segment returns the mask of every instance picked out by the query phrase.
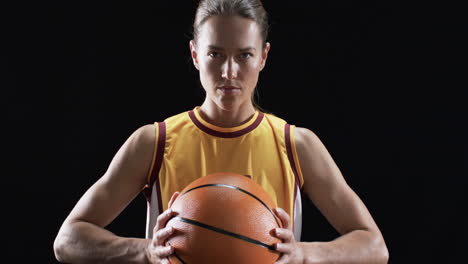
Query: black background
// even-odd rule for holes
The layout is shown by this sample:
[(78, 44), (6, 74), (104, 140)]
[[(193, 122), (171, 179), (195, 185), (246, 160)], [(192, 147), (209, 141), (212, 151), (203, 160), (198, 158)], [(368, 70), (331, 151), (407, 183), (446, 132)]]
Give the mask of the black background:
[[(462, 260), (468, 245), (466, 223), (466, 114), (463, 107), (466, 71), (465, 36), (467, 32), (466, 17), (458, 6), (372, 1), (264, 1), (271, 23), (269, 39), (272, 46), (267, 65), (259, 79), (260, 106), (293, 124), (311, 129), (321, 138), (351, 186), (366, 204), (382, 231), (391, 255), (389, 263), (451, 263)], [(4, 126), (4, 184), (3, 217), (7, 246), (6, 255), (20, 262), (56, 263), (51, 246), (60, 225), (79, 198), (105, 171), (114, 154), (133, 131), (141, 126), (200, 105), (204, 97), (197, 73), (190, 60), (188, 46), (196, 1), (167, 1), (119, 2), (114, 1), (78, 2), (36, 2), (5, 5), (2, 9), (2, 29), (1, 90), (6, 122)], [(139, 196), (108, 228), (119, 235), (143, 237), (145, 228), (146, 204), (143, 196)], [(303, 241), (328, 241), (338, 235), (309, 201), (305, 199)]]

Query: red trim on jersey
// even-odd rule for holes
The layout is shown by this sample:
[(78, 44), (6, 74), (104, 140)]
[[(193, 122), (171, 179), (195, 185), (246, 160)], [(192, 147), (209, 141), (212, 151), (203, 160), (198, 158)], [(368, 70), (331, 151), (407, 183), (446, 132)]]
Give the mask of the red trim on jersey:
[(145, 195), (148, 201), (150, 201), (151, 194), (154, 183), (156, 183), (156, 186), (158, 201), (159, 212), (162, 212), (163, 207), (162, 206), (161, 193), (159, 177), (158, 177), (162, 162), (164, 156), (164, 152), (166, 139), (166, 126), (165, 122), (158, 122), (158, 139), (156, 153), (155, 162), (153, 166), (153, 169), (151, 173), (149, 187), (149, 191)]
[[(289, 161), (295, 177), (294, 191), (293, 206), (293, 214), (295, 210), (295, 204), (297, 195), (297, 191), (299, 188), (299, 184), (300, 184), (297, 170), (296, 165), (294, 161), (292, 150), (291, 139), (291, 129), (290, 124), (286, 123), (285, 128), (285, 137), (286, 147), (288, 159)], [(295, 216), (290, 216), (291, 218), (292, 223), (294, 223), (294, 219), (292, 218)]]
[(192, 110), (188, 112), (189, 116), (195, 125), (204, 132), (213, 136), (225, 138), (229, 138), (238, 137), (250, 132), (251, 131), (255, 129), (261, 122), (264, 116), (264, 114), (260, 112), (257, 117), (255, 121), (252, 124), (245, 128), (238, 131), (232, 132), (222, 132), (214, 130), (202, 124), (197, 118), (193, 110)]

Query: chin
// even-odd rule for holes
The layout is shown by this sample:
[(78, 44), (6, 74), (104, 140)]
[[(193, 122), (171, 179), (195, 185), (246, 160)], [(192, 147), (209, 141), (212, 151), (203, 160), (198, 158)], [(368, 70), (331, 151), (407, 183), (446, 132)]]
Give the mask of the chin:
[(238, 109), (240, 105), (238, 101), (237, 103), (237, 100), (221, 100), (223, 101), (219, 101), (216, 103), (217, 107), (223, 110), (228, 111), (235, 109)]

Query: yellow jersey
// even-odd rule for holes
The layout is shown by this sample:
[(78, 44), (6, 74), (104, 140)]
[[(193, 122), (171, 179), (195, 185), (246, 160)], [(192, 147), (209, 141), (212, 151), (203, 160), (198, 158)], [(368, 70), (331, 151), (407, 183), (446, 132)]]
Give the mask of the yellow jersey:
[(294, 130), (295, 126), (274, 115), (258, 111), (245, 123), (239, 126), (230, 128), (222, 128), (209, 123), (200, 116), (198, 106), (193, 109), (170, 117), (161, 122), (155, 122), (156, 138), (151, 168), (148, 174), (147, 187), (144, 193), (147, 199), (147, 214), (146, 237), (151, 239), (158, 215), (167, 208), (169, 200), (174, 192), (179, 191), (196, 179), (216, 172), (231, 172), (250, 176), (257, 183), (269, 194), (277, 207), (280, 207), (290, 214), (296, 241), (300, 240), (302, 220), (302, 209), (300, 191), (303, 184), (303, 179), (296, 151), (294, 136)]

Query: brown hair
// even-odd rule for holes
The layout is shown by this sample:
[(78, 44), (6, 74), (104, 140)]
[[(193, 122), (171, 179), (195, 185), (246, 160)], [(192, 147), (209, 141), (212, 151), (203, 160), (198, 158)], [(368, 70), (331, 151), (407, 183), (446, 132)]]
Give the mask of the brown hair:
[[(210, 18), (210, 17), (219, 15), (232, 16), (238, 16), (250, 19), (256, 22), (260, 26), (263, 48), (265, 50), (269, 28), (268, 15), (260, 0), (201, 0), (199, 3), (197, 8), (193, 25), (193, 39), (196, 44), (198, 38), (200, 26)], [(256, 102), (254, 98), (256, 94), (258, 99), (258, 90), (256, 87), (252, 95), (252, 102), (255, 108), (265, 112)]]
[(269, 28), (268, 19), (268, 15), (260, 0), (201, 0), (198, 5), (193, 26), (193, 38), (195, 42), (197, 41), (199, 32), (199, 27), (212, 16), (222, 15), (231, 16), (238, 16), (254, 20), (259, 26), (261, 30), (261, 35), (263, 42), (263, 48), (265, 48)]

